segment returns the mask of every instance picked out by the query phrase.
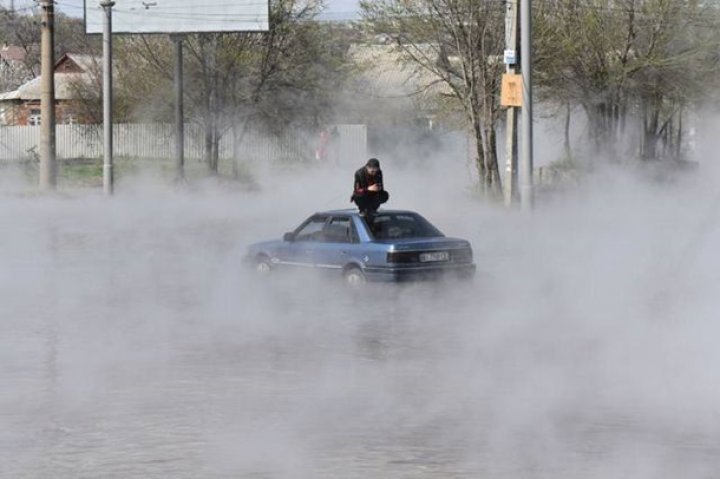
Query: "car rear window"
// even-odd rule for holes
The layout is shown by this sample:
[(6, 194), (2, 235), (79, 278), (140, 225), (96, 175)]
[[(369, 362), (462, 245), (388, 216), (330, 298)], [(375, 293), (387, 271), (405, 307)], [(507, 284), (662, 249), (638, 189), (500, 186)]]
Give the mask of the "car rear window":
[(420, 215), (408, 213), (381, 213), (371, 218), (365, 218), (373, 237), (378, 240), (395, 239), (440, 237), (444, 236), (441, 232)]

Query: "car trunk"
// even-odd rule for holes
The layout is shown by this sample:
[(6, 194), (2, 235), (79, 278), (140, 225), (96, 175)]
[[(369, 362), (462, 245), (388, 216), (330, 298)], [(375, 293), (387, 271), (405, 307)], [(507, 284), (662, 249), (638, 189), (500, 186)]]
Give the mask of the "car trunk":
[(470, 245), (467, 241), (460, 239), (441, 237), (421, 238), (386, 240), (375, 241), (376, 243), (392, 245), (394, 250), (388, 254), (388, 263), (402, 263), (408, 265), (423, 265), (455, 263), (472, 263), (472, 251)]
[(394, 245), (394, 249), (398, 251), (410, 251), (433, 250), (452, 249), (470, 247), (467, 241), (455, 238), (441, 237), (436, 237), (432, 238), (422, 238), (400, 239), (376, 240), (372, 242), (380, 244)]

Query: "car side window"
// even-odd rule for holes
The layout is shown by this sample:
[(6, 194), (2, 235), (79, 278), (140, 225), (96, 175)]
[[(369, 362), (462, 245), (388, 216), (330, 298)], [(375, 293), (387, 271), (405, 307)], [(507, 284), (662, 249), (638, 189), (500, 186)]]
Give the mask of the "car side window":
[(323, 237), (323, 241), (331, 243), (349, 243), (356, 242), (356, 235), (353, 228), (351, 218), (347, 217), (333, 217), (325, 226)]
[(314, 217), (295, 233), (295, 241), (321, 241), (323, 234), (323, 228), (326, 222), (326, 217)]

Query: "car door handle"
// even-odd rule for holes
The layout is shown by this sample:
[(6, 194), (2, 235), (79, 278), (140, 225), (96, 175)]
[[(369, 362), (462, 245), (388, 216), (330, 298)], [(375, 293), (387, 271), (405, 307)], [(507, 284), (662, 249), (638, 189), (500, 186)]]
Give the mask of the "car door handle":
[(341, 254), (344, 255), (348, 255), (348, 252), (346, 251), (341, 251)]

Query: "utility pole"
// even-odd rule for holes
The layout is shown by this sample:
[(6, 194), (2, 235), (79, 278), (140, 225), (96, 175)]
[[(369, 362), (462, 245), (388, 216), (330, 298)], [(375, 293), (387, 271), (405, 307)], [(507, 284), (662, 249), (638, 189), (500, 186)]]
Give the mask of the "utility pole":
[(532, 104), (533, 100), (532, 89), (532, 49), (531, 45), (532, 31), (531, 27), (532, 21), (532, 15), (531, 0), (520, 0), (521, 34), (521, 69), (523, 85), (522, 118), (522, 159), (520, 171), (520, 189), (522, 210), (531, 210), (534, 204), (533, 181), (533, 123)]
[(111, 0), (103, 0), (100, 4), (104, 12), (103, 46), (103, 111), (104, 145), (103, 182), (103, 190), (106, 195), (112, 195), (114, 183), (113, 172), (113, 143), (112, 102), (112, 8), (116, 3)]
[(40, 189), (45, 190), (51, 190), (55, 188), (57, 175), (56, 152), (55, 86), (54, 79), (54, 0), (43, 0), (40, 4), (42, 9), (41, 54), (41, 134), (40, 157)]
[[(506, 172), (504, 184), (504, 195), (505, 205), (509, 207), (516, 202), (518, 195), (518, 156), (517, 125), (518, 107), (508, 106), (506, 112), (506, 146), (505, 150), (506, 160)], [(504, 59), (506, 66), (506, 74), (517, 74), (517, 59), (518, 7), (517, 0), (508, 0), (506, 4), (505, 29), (505, 52)]]
[(176, 167), (176, 181), (180, 182), (184, 180), (184, 120), (183, 65), (183, 43), (185, 36), (182, 34), (171, 34), (170, 37), (174, 44), (175, 59), (174, 80), (175, 108), (175, 145)]

